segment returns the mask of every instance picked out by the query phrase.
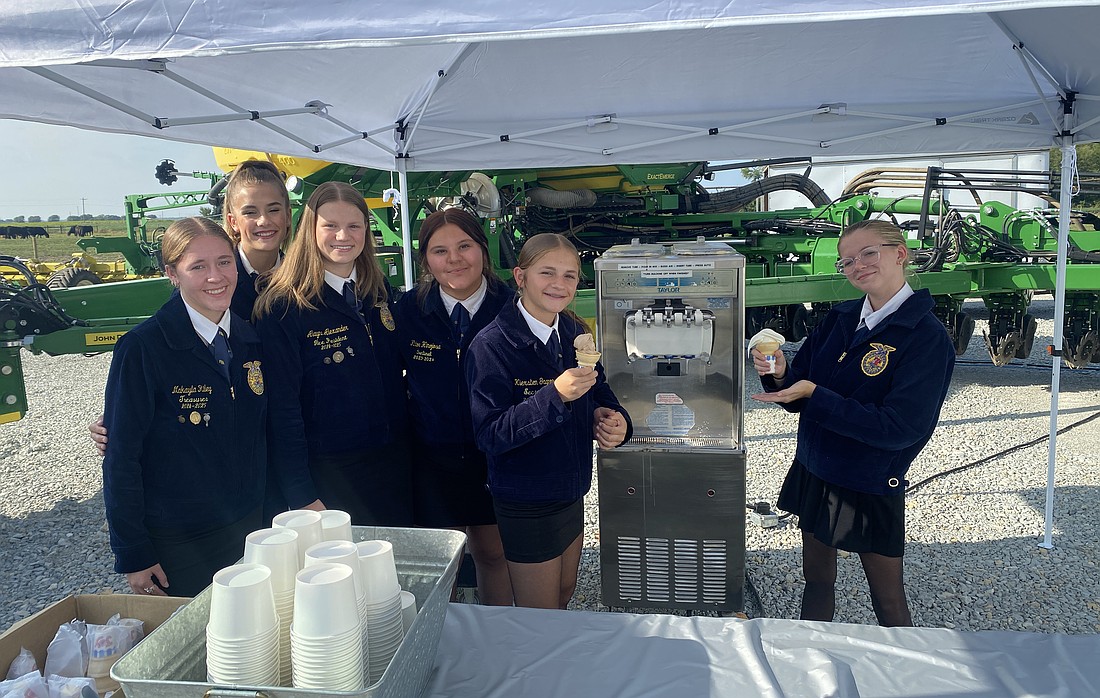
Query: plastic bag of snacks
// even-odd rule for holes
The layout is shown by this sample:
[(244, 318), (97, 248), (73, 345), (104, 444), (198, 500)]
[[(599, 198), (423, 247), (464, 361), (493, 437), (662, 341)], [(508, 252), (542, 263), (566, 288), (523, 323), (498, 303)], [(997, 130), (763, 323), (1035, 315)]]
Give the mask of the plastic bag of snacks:
[(0, 682), (0, 698), (50, 698), (46, 682), (40, 672), (34, 671), (18, 678), (11, 680)]
[(82, 693), (82, 689), (86, 686), (96, 691), (96, 683), (95, 679), (87, 677), (73, 678), (50, 675), (47, 679), (49, 698), (81, 698)]
[(47, 654), (43, 673), (67, 677), (81, 677), (85, 676), (88, 664), (88, 652), (84, 643), (83, 631), (84, 623), (70, 622), (60, 626), (54, 638), (47, 647)]
[(19, 655), (13, 660), (7, 672), (6, 679), (11, 680), (39, 670), (34, 655), (24, 647), (21, 647)]

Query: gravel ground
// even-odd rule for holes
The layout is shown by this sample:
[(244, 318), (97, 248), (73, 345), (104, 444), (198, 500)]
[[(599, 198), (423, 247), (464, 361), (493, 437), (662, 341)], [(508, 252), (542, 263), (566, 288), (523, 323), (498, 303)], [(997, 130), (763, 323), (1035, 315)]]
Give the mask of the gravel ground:
[[(1058, 436), (1053, 549), (1042, 549), (1048, 445), (1046, 440), (997, 458), (979, 467), (933, 480), (908, 498), (906, 568), (910, 603), (917, 625), (972, 630), (996, 629), (1078, 634), (1100, 633), (1100, 529), (1094, 521), (1100, 502), (1100, 419)], [(31, 412), (23, 421), (0, 426), (0, 540), (3, 544), (0, 578), (0, 629), (69, 594), (125, 590), (121, 575), (114, 574), (103, 513), (100, 461), (87, 437), (86, 424), (99, 412), (111, 355), (47, 357), (22, 352)], [(960, 359), (937, 432), (909, 472), (911, 482), (990, 456), (1049, 433), (1051, 363), (1043, 351), (1053, 333), (1053, 301), (1041, 298), (1031, 306), (1040, 323), (1034, 351), (1028, 361), (997, 369), (989, 362), (981, 339), (982, 318), (966, 356)], [(801, 590), (800, 541), (797, 529), (788, 522), (776, 529), (748, 526), (746, 612), (751, 616), (797, 618)], [(775, 407), (746, 400), (744, 421), (748, 455), (747, 498), (773, 501), (794, 451), (796, 418)], [(1100, 370), (1095, 366), (1079, 371), (1061, 371), (1059, 429), (1100, 412)], [(837, 621), (871, 623), (875, 621), (857, 556), (839, 560)], [(594, 490), (587, 503), (587, 524), (580, 582), (573, 607), (608, 611), (599, 601), (598, 517)], [(968, 303), (967, 312), (983, 317), (981, 303)], [(748, 393), (758, 389), (755, 377), (748, 378)]]

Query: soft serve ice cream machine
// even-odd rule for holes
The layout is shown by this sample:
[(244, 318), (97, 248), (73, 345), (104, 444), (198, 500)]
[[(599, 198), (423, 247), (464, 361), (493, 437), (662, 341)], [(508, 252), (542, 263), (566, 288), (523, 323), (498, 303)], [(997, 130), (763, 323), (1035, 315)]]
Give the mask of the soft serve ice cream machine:
[(745, 458), (742, 435), (744, 304), (744, 258), (727, 244), (700, 239), (681, 243), (616, 245), (595, 261), (598, 332), (607, 379), (634, 422), (633, 440), (613, 451), (598, 451), (602, 601), (609, 606), (737, 611), (742, 609), (744, 576)]

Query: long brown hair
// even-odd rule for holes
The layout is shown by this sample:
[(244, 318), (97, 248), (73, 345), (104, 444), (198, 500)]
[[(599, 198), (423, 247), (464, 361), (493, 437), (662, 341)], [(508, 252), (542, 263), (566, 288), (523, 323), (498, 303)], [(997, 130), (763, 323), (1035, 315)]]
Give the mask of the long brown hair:
[(372, 307), (387, 298), (385, 279), (376, 259), (374, 239), (369, 226), (371, 215), (362, 194), (347, 183), (327, 182), (316, 189), (305, 205), (295, 237), (289, 246), (283, 262), (273, 273), (270, 282), (257, 299), (252, 317), (257, 319), (270, 312), (277, 300), (286, 300), (288, 304), (314, 311), (322, 296), (325, 280), (324, 259), (316, 242), (316, 229), (319, 208), (328, 203), (337, 202), (349, 203), (357, 207), (363, 215), (366, 226), (363, 249), (355, 261), (356, 277), (356, 294)]
[(418, 259), (420, 270), (417, 291), (417, 302), (422, 307), (434, 279), (431, 273), (427, 258), (431, 239), (439, 229), (448, 224), (454, 225), (461, 229), (482, 250), (483, 266), (482, 275), (490, 285), (501, 282), (494, 271), (489, 252), (488, 240), (477, 217), (469, 212), (459, 208), (447, 208), (435, 212), (426, 217), (421, 225), (418, 236)]
[(240, 234), (233, 227), (230, 220), (230, 215), (235, 215), (234, 202), (237, 195), (242, 189), (249, 186), (268, 185), (275, 187), (281, 194), (281, 201), (284, 207), (287, 222), (282, 243), (283, 248), (288, 243), (292, 217), (290, 200), (283, 175), (272, 162), (258, 160), (245, 160), (238, 165), (229, 176), (224, 195), (223, 216), (225, 230), (236, 243), (240, 243)]

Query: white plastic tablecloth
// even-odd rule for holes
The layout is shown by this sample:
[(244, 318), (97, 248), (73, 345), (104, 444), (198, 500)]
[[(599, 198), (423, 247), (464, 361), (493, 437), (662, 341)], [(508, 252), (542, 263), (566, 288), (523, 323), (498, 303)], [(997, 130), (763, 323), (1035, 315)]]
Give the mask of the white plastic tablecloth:
[(1079, 636), (993, 631), (969, 632), (927, 628), (898, 628), (774, 619), (737, 619), (502, 608), (450, 604), (436, 656), (436, 669), (426, 695), (436, 698), (495, 698), (680, 697), (725, 696), (741, 698), (918, 696), (927, 697), (981, 696), (991, 698), (1040, 697), (1081, 698), (1100, 696), (1100, 635)]

